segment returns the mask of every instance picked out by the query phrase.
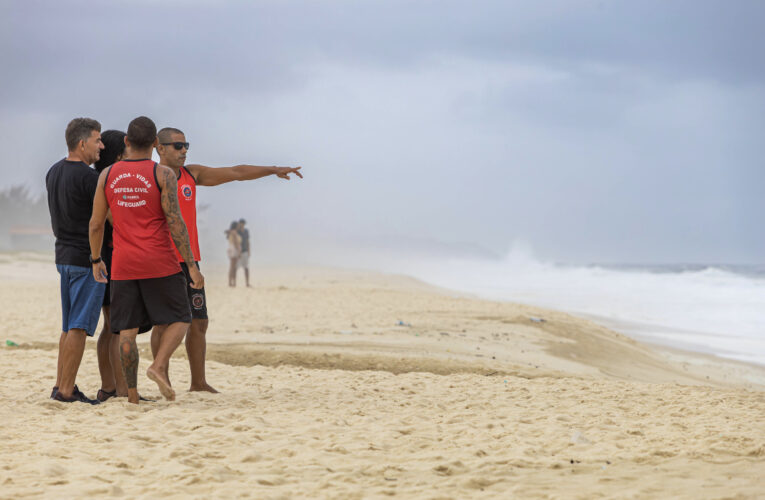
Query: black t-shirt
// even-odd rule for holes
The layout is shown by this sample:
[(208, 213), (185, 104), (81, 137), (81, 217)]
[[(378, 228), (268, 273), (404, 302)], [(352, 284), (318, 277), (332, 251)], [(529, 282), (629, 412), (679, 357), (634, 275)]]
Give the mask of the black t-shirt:
[(55, 248), (55, 264), (90, 267), (89, 224), (92, 212), (93, 200), (97, 186), (99, 174), (85, 163), (63, 159), (51, 167), (46, 176), (47, 195), (52, 227), (56, 239)]
[(241, 252), (249, 252), (249, 232), (247, 229), (243, 229), (239, 231), (238, 231), (241, 237)]

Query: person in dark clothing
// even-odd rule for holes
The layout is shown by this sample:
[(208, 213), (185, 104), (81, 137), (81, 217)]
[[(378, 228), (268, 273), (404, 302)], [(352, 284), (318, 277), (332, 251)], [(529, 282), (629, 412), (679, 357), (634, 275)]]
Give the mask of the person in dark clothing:
[(104, 284), (96, 282), (91, 272), (88, 228), (99, 174), (89, 166), (99, 159), (101, 151), (104, 147), (101, 138), (99, 121), (88, 118), (75, 118), (67, 126), (65, 136), (69, 155), (53, 165), (46, 175), (47, 198), (53, 232), (56, 238), (55, 247), (55, 263), (61, 279), (60, 284), (62, 311), (62, 332), (60, 336), (56, 382), (50, 398), (64, 402), (80, 402), (99, 404), (98, 400), (88, 399), (75, 385), (76, 377), (83, 355), (87, 336), (94, 336), (104, 293)]
[(248, 229), (245, 228), (246, 222), (243, 218), (238, 221), (238, 232), (241, 238), (241, 249), (238, 264), (238, 266), (244, 269), (246, 283), (246, 287), (250, 287), (249, 270), (250, 244), (250, 237)]
[[(127, 385), (121, 367), (119, 348), (119, 335), (114, 335), (111, 330), (110, 311), (110, 288), (111, 280), (106, 285), (102, 308), (103, 326), (97, 341), (97, 354), (99, 370), (101, 378), (101, 387), (97, 394), (97, 399), (103, 402), (114, 396), (121, 397), (127, 397)], [(99, 160), (94, 163), (95, 170), (100, 174), (104, 169), (121, 160), (125, 152), (125, 140), (126, 133), (118, 130), (106, 130), (101, 135), (105, 148), (101, 153)], [(107, 276), (111, 276), (111, 265), (113, 249), (112, 233), (113, 229), (109, 220), (105, 224), (103, 247), (101, 254), (107, 269)]]

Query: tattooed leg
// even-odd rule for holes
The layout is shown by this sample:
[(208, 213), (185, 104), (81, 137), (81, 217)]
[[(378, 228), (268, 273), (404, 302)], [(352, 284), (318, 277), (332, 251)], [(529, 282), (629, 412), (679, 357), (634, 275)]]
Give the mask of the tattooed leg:
[(128, 402), (138, 404), (139, 398), (137, 387), (137, 376), (139, 361), (139, 356), (136, 341), (136, 336), (139, 329), (134, 329), (120, 331), (120, 356), (122, 368), (128, 388)]

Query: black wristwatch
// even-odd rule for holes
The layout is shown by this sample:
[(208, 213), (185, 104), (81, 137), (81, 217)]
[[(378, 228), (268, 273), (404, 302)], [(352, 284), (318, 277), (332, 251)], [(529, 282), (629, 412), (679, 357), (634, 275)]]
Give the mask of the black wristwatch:
[(89, 256), (89, 260), (91, 264), (96, 264), (102, 262), (102, 257), (94, 258), (90, 255)]

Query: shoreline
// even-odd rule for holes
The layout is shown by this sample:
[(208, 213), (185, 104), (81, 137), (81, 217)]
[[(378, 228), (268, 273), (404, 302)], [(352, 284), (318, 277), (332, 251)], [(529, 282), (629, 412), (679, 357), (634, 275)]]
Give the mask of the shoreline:
[[(427, 286), (431, 286), (435, 290), (439, 290), (446, 295), (462, 297), (466, 299), (490, 301), (559, 312), (590, 321), (659, 351), (706, 359), (743, 365), (758, 370), (765, 369), (765, 361), (744, 358), (746, 354), (733, 351), (717, 352), (711, 347), (699, 343), (674, 339), (669, 336), (649, 333), (663, 330), (671, 334), (725, 339), (724, 335), (672, 327), (629, 320), (608, 317), (603, 315), (573, 310), (560, 309), (547, 305), (537, 305), (527, 302), (520, 302), (509, 299), (501, 299), (483, 296), (477, 293), (448, 288), (426, 282), (414, 277), (401, 275), (406, 277), (420, 281)], [(378, 271), (370, 270), (370, 274)]]
[[(358, 270), (317, 267), (253, 267), (252, 272), (254, 288), (230, 288), (224, 285), (225, 269), (209, 262), (205, 266), (211, 316), (208, 340), (211, 355), (227, 363), (234, 345), (267, 366), (286, 365), (356, 369), (367, 365), (394, 372), (420, 369), (433, 373), (472, 372), (477, 373), (506, 373), (535, 378), (546, 374), (593, 377), (603, 376), (622, 380), (745, 388), (760, 391), (765, 390), (765, 366), (635, 339), (606, 325), (602, 318), (591, 318), (538, 307), (481, 299), (474, 295), (438, 287), (407, 276)], [(33, 324), (29, 318), (17, 318), (38, 331), (32, 335), (4, 333), (10, 341), (43, 346), (45, 335), (50, 339), (49, 348), (56, 348), (52, 333), (59, 316), (57, 274), (52, 269), (52, 254), (0, 254), (0, 281), (15, 282), (14, 293), (0, 292), (0, 301), (36, 300), (43, 290), (46, 297), (40, 304), (42, 318), (53, 318)], [(139, 345), (148, 342), (148, 335), (139, 335)]]
[(645, 332), (663, 328), (668, 332), (691, 335), (716, 337), (714, 334), (674, 328), (665, 328), (660, 325), (644, 324), (638, 322), (608, 318), (602, 316), (582, 313), (577, 316), (591, 320), (605, 327), (629, 336), (637, 341), (660, 350), (690, 354), (722, 361), (729, 361), (757, 368), (765, 368), (765, 363), (739, 358), (740, 354), (730, 351), (726, 355), (715, 352), (709, 347), (703, 345), (686, 342), (649, 334)]

